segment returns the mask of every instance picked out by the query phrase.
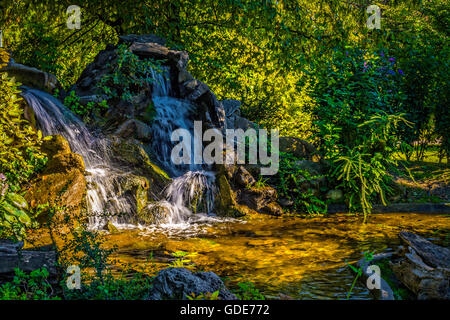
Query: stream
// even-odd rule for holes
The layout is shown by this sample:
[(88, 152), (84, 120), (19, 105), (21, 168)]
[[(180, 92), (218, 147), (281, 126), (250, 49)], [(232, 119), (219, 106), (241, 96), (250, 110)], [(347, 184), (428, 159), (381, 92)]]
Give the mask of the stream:
[[(276, 218), (260, 216), (246, 221), (239, 220), (198, 222), (194, 227), (177, 229), (160, 227), (122, 230), (118, 235), (107, 235), (107, 246), (117, 245), (118, 249), (115, 256), (121, 263), (137, 270), (162, 269), (174, 260), (170, 253), (181, 251), (188, 252), (195, 255), (189, 258), (195, 265), (194, 270), (212, 271), (225, 278), (227, 285), (235, 286), (239, 282), (253, 282), (262, 293), (268, 296), (277, 296), (281, 293), (297, 299), (345, 299), (353, 281), (354, 276), (346, 264), (355, 262), (361, 258), (364, 251), (391, 252), (401, 244), (397, 234), (403, 230), (414, 232), (439, 245), (449, 245), (450, 227), (449, 216), (434, 214), (410, 214), (390, 213), (372, 215), (366, 225), (361, 224), (362, 218), (354, 215), (338, 214), (327, 217), (307, 218)], [(373, 299), (367, 290), (359, 281), (352, 292), (351, 299)]]

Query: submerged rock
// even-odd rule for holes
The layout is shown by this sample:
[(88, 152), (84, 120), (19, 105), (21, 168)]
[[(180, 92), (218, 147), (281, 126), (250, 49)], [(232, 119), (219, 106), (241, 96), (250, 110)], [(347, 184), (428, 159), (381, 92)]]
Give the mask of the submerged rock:
[(147, 224), (158, 224), (158, 223), (166, 221), (169, 215), (170, 215), (170, 211), (167, 205), (164, 205), (164, 202), (154, 202), (149, 204), (139, 212), (138, 211), (138, 216), (139, 222)]
[(169, 268), (161, 270), (153, 281), (153, 286), (149, 293), (149, 300), (155, 300), (172, 299), (187, 300), (187, 295), (191, 296), (193, 292), (197, 296), (201, 294), (212, 293), (219, 291), (219, 299), (226, 300), (237, 300), (237, 297), (228, 290), (220, 278), (214, 272), (200, 272), (194, 273), (184, 268)]

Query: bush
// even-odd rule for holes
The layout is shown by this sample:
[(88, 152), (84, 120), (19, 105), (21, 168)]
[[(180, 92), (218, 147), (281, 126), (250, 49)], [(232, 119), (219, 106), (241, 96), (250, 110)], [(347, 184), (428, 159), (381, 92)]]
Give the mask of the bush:
[[(42, 135), (40, 131), (35, 131), (24, 117), (23, 107), (21, 103), (23, 99), (19, 95), (18, 85), (14, 80), (9, 78), (6, 73), (1, 73), (0, 80), (0, 172), (5, 175), (8, 181), (10, 190), (15, 191), (19, 189), (21, 184), (29, 179), (31, 175), (43, 167), (46, 161), (44, 155), (39, 151)], [(8, 56), (3, 49), (0, 48), (0, 68), (7, 62)]]
[[(101, 110), (105, 110), (109, 108), (107, 104), (106, 100), (104, 100), (100, 103), (93, 102), (89, 102), (85, 105), (80, 103), (80, 98), (76, 95), (75, 91), (71, 90), (69, 95), (64, 98), (64, 105), (74, 113), (79, 116), (83, 117), (87, 117), (93, 114), (100, 112)], [(54, 94), (57, 96), (59, 92), (58, 91)]]
[(114, 62), (114, 66), (111, 73), (103, 76), (100, 82), (99, 86), (101, 93), (111, 98), (119, 98), (128, 101), (132, 98), (134, 94), (140, 93), (142, 90), (146, 90), (150, 91), (150, 85), (154, 82), (153, 75), (154, 72), (161, 72), (161, 68), (159, 62), (149, 59), (142, 60), (136, 55), (132, 53), (126, 45), (120, 45), (117, 50), (117, 61)]
[(44, 268), (38, 269), (33, 271), (28, 274), (17, 268), (15, 270), (15, 275), (13, 281), (4, 284), (0, 286), (0, 300), (61, 300), (61, 298), (56, 296), (51, 284), (48, 281), (49, 272)]
[[(39, 151), (42, 136), (40, 131), (35, 131), (23, 117), (23, 106), (21, 105), (22, 99), (18, 95), (20, 91), (17, 88), (18, 84), (8, 77), (6, 73), (2, 73), (0, 77), (0, 236), (5, 237), (22, 238), (26, 227), (31, 227), (31, 220), (27, 213), (28, 205), (24, 199), (17, 193), (24, 182), (28, 181), (33, 174), (42, 169), (45, 164), (46, 160), (43, 154)], [(0, 69), (10, 58), (4, 49), (0, 48)]]
[(313, 110), (317, 132), (316, 136), (320, 152), (330, 163), (329, 179), (332, 185), (343, 190), (351, 211), (363, 211), (365, 219), (370, 212), (376, 196), (385, 204), (385, 193), (389, 191), (390, 177), (387, 170), (398, 164), (392, 155), (401, 149), (402, 145), (400, 131), (412, 124), (405, 120), (402, 112), (404, 96), (400, 89), (399, 83), (403, 75), (403, 71), (396, 68), (396, 58), (388, 57), (382, 50), (378, 53), (370, 53), (356, 46), (334, 51), (334, 55), (317, 69), (318, 80), (313, 92), (318, 104)]
[(274, 183), (278, 193), (278, 197), (292, 201), (293, 203), (292, 209), (296, 212), (305, 212), (311, 215), (320, 214), (325, 214), (327, 211), (327, 205), (319, 198), (318, 189), (314, 190), (310, 187), (315, 184), (318, 185), (318, 180), (324, 177), (321, 175), (313, 175), (309, 172), (299, 167), (296, 162), (300, 160), (293, 155), (289, 153), (280, 152), (280, 159), (279, 170), (276, 176), (272, 180)]

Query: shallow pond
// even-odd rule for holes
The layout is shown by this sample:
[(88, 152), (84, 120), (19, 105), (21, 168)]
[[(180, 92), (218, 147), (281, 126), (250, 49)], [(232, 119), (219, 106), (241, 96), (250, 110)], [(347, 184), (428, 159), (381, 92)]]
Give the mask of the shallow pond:
[[(338, 214), (327, 217), (307, 218), (276, 218), (260, 216), (246, 221), (231, 220), (212, 223), (201, 223), (185, 228), (160, 228), (136, 230), (122, 230), (119, 234), (107, 236), (107, 245), (118, 245), (118, 250), (115, 256), (120, 262), (140, 270), (153, 270), (165, 267), (174, 260), (170, 253), (181, 251), (195, 254), (189, 259), (196, 265), (195, 270), (213, 271), (222, 277), (228, 278), (227, 285), (233, 286), (240, 282), (253, 282), (260, 291), (267, 295), (277, 296), (282, 293), (297, 299), (345, 299), (354, 277), (346, 264), (355, 262), (361, 258), (364, 251), (387, 252), (395, 250), (400, 244), (398, 233), (403, 230), (411, 231), (423, 236), (437, 244), (449, 246), (450, 220), (449, 216), (434, 214), (393, 214), (373, 214), (366, 225), (361, 223), (362, 219), (353, 215)], [(351, 298), (356, 299), (371, 299), (368, 290), (358, 283), (354, 289)]]

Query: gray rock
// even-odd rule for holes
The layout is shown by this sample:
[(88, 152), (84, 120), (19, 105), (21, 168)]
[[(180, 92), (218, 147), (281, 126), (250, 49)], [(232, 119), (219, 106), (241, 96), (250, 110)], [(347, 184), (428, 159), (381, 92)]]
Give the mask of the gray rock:
[(24, 242), (22, 241), (17, 241), (6, 239), (0, 239), (0, 254), (13, 254), (17, 253), (17, 251), (23, 248), (24, 244)]
[(0, 70), (0, 72), (7, 72), (10, 77), (14, 77), (17, 81), (24, 85), (34, 88), (37, 88), (45, 91), (52, 92), (56, 88), (60, 87), (57, 78), (52, 74), (30, 67), (12, 62), (9, 63), (9, 64)]
[(332, 199), (334, 201), (339, 201), (343, 199), (344, 195), (342, 190), (334, 189), (333, 190), (329, 190), (326, 195), (327, 200), (328, 199)]
[(289, 207), (295, 204), (294, 203), (293, 201), (288, 199), (283, 198), (279, 200), (280, 205), (284, 207)]
[(189, 59), (187, 52), (172, 50), (160, 44), (153, 42), (134, 42), (129, 48), (132, 52), (140, 57), (147, 58), (152, 58), (158, 60), (167, 60), (178, 68), (178, 70), (186, 69)]
[(208, 293), (213, 293), (219, 289), (219, 298), (223, 300), (237, 300), (237, 297), (228, 290), (220, 278), (214, 272), (200, 272), (194, 273), (184, 268), (168, 268), (160, 271), (153, 282), (153, 286), (149, 294), (149, 299), (151, 300), (174, 299), (187, 300), (187, 295), (191, 295), (193, 292), (196, 296), (198, 295)]
[(23, 250), (19, 252), (23, 245), (23, 242), (16, 242), (9, 240), (2, 240), (0, 242), (0, 278), (3, 278), (14, 275), (14, 269), (19, 268), (25, 272), (29, 272), (44, 267), (49, 271), (50, 275), (56, 275), (56, 251), (39, 251)]
[(240, 116), (240, 113), (241, 101), (237, 100), (227, 99), (221, 101), (225, 111), (226, 116), (229, 117), (233, 115), (237, 115)]
[(242, 187), (246, 187), (254, 185), (256, 181), (252, 175), (242, 166), (239, 166), (237, 172), (236, 172), (234, 177), (237, 184)]
[(296, 157), (315, 161), (313, 162), (318, 162), (319, 158), (317, 154), (317, 149), (313, 145), (306, 141), (295, 137), (279, 137), (279, 148), (281, 152), (286, 152), (294, 154)]
[[(85, 105), (86, 105), (91, 102), (96, 103), (100, 103), (104, 100), (107, 100), (108, 98), (107, 96), (103, 95), (88, 95), (90, 96), (85, 96), (79, 97), (79, 100), (80, 104)], [(85, 80), (87, 79), (91, 79), (89, 78), (85, 78)]]
[(277, 193), (275, 189), (269, 186), (267, 186), (260, 188), (255, 188), (253, 187), (249, 189), (245, 188), (246, 189), (237, 190), (237, 195), (238, 203), (242, 204), (255, 211), (261, 213), (276, 216), (282, 215), (283, 211), (279, 204), (277, 202)]
[(248, 129), (257, 129), (258, 127), (257, 123), (252, 122), (245, 118), (241, 117), (237, 115), (233, 115), (229, 117), (228, 117), (226, 121), (227, 123), (227, 128), (232, 129), (241, 129), (245, 131)]
[(135, 119), (131, 119), (126, 121), (119, 127), (114, 134), (122, 138), (128, 138), (132, 137), (144, 142), (149, 142), (151, 139), (151, 131), (152, 133), (151, 127), (147, 125), (141, 121)]

